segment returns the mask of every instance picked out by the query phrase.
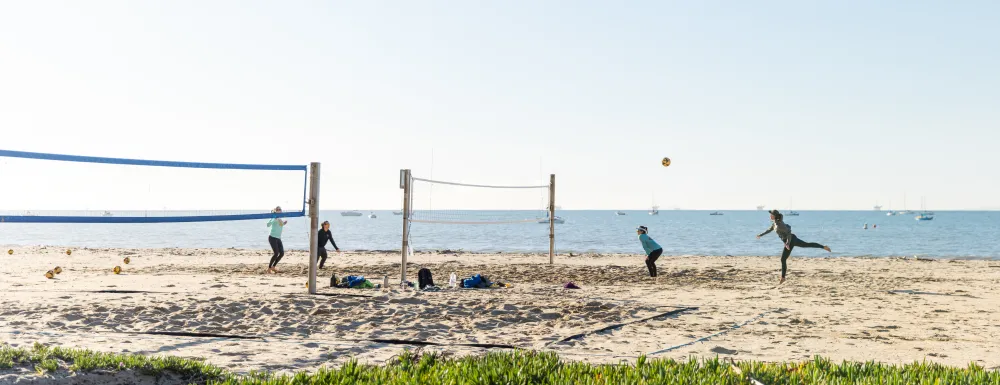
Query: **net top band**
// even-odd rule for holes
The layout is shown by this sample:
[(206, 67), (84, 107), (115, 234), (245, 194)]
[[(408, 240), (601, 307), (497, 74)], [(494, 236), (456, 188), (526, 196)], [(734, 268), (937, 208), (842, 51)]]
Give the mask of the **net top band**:
[(0, 150), (0, 157), (20, 158), (46, 160), (89, 163), (117, 164), (128, 165), (185, 168), (218, 169), (251, 170), (307, 171), (307, 165), (272, 165), (250, 164), (211, 163), (168, 161), (116, 158), (69, 155), (5, 150)]
[(413, 180), (431, 183), (459, 186), (470, 187), (492, 188), (501, 189), (536, 189), (549, 188), (549, 185), (521, 186), (509, 186), (487, 185), (470, 184), (453, 182), (439, 181), (414, 177)]
[(305, 217), (305, 211), (287, 212), (278, 214), (270, 213), (242, 214), (216, 215), (172, 216), (154, 216), (150, 217), (142, 216), (113, 216), (109, 217), (101, 216), (51, 216), (29, 215), (0, 215), (0, 223), (105, 223), (124, 224), (147, 223), (172, 223), (229, 221), (282, 218)]

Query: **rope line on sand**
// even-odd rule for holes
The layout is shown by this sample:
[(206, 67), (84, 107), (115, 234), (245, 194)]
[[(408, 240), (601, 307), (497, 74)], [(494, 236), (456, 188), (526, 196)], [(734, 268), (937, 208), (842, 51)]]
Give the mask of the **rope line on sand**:
[(618, 329), (631, 324), (645, 322), (650, 320), (679, 314), (687, 311), (698, 310), (698, 307), (684, 307), (655, 315), (650, 317), (645, 318), (624, 323), (615, 324), (603, 327), (603, 328), (566, 337), (560, 340), (550, 342), (543, 347), (585, 337), (586, 336), (610, 330)]
[(706, 341), (710, 339), (733, 331), (762, 318), (768, 314), (775, 312), (779, 312), (785, 310), (780, 308), (766, 311), (758, 315), (739, 324), (735, 324), (729, 328), (704, 337), (699, 338), (683, 344), (677, 345), (646, 354), (647, 356), (651, 356), (668, 352), (697, 343)]
[(266, 335), (254, 336), (247, 336), (207, 333), (171, 332), (147, 331), (134, 331), (94, 330), (87, 332), (18, 331), (12, 331), (0, 330), (0, 333), (15, 335), (26, 334), (38, 335), (56, 338), (74, 335), (113, 335), (139, 337), (148, 336), (197, 338), (226, 339), (237, 339), (249, 342), (259, 342), (278, 341), (288, 343), (318, 342), (335, 346), (345, 346), (358, 347), (357, 343), (367, 343), (366, 347), (374, 344), (448, 347), (463, 347), (489, 349), (504, 349), (519, 350), (519, 347), (504, 344), (472, 343), (458, 342), (454, 343), (419, 340), (378, 338), (364, 339), (342, 339), (334, 340), (318, 338), (298, 338), (283, 336), (270, 336)]
[(369, 342), (385, 344), (402, 345), (425, 346), (432, 346), (451, 347), (455, 346), (462, 347), (470, 347), (490, 349), (510, 349), (517, 350), (522, 349), (511, 345), (501, 344), (462, 343), (440, 343), (428, 341), (397, 339), (345, 339), (345, 341)]
[(225, 334), (209, 333), (187, 332), (156, 331), (145, 331), (143, 332), (119, 332), (126, 334), (135, 334), (156, 335), (173, 336), (186, 337), (209, 338), (241, 339), (262, 339), (262, 337), (254, 336), (246, 336)]
[(109, 294), (166, 294), (173, 293), (175, 292), (163, 291), (130, 290), (115, 290), (111, 289), (99, 290), (59, 290), (47, 289), (45, 290), (12, 290), (7, 292), (41, 293), (86, 293)]
[[(135, 290), (57, 290), (48, 289), (44, 290), (12, 290), (7, 292), (40, 293), (86, 293), (109, 294), (166, 294), (177, 293), (181, 291), (157, 291)], [(315, 294), (303, 294), (295, 292), (296, 293), (277, 293), (289, 296), (302, 297), (316, 296), (337, 297), (373, 298), (373, 295), (354, 294), (350, 293), (332, 292), (318, 292)], [(249, 292), (248, 295), (272, 295), (275, 293), (261, 293)]]

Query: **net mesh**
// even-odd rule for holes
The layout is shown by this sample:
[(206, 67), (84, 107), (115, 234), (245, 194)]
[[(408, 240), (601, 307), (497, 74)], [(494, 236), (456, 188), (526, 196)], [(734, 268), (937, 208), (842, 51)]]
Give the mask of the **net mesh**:
[(549, 185), (517, 185), (503, 186), (436, 181), (424, 179), (414, 178), (410, 188), (412, 198), (410, 219), (412, 223), (445, 224), (508, 224), (537, 223), (546, 219)]
[(478, 183), (461, 183), (424, 179), (413, 177), (411, 184), (411, 204), (409, 242), (411, 250), (458, 250), (480, 252), (494, 252), (504, 250), (526, 252), (540, 252), (548, 250), (548, 222), (549, 188), (548, 181), (531, 184), (511, 184), (497, 185)]

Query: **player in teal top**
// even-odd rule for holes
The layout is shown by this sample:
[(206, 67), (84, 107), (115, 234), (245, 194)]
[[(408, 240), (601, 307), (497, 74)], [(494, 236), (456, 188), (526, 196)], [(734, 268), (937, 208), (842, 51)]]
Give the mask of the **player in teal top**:
[(638, 226), (637, 231), (638, 237), (647, 256), (645, 261), (651, 277), (656, 277), (657, 273), (655, 263), (657, 259), (662, 255), (662, 247), (648, 235), (648, 230), (646, 226)]
[[(284, 224), (288, 221), (283, 221), (275, 217), (268, 221), (267, 225), (270, 229), (270, 237), (275, 238), (280, 240)], [(280, 213), (280, 210), (276, 212)]]
[[(269, 263), (267, 272), (272, 273), (277, 273), (276, 265), (282, 258), (284, 254), (283, 244), (280, 237), (284, 226), (287, 222), (275, 216), (267, 222), (267, 225), (270, 229), (270, 234), (268, 238), (269, 243), (274, 253)], [(271, 211), (274, 214), (279, 214), (283, 211), (280, 206)]]

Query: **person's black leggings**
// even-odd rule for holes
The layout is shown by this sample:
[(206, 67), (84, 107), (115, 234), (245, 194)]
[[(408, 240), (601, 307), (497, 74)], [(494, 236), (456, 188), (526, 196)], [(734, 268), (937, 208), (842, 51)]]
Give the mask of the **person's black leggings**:
[(650, 253), (647, 257), (645, 261), (651, 277), (656, 277), (657, 273), (655, 264), (656, 260), (660, 257), (662, 253), (662, 249), (656, 249)]
[(318, 256), (320, 257), (319, 268), (321, 268), (322, 269), (328, 256), (328, 253), (326, 249), (322, 247), (320, 247)]
[(274, 254), (270, 260), (269, 268), (274, 268), (283, 257), (284, 253), (283, 245), (281, 239), (270, 236), (269, 235), (268, 240)]
[(785, 279), (787, 268), (787, 264), (786, 262), (790, 255), (792, 250), (796, 247), (813, 248), (823, 248), (826, 246), (816, 243), (808, 243), (801, 240), (794, 235), (792, 235), (792, 239), (788, 248), (783, 247), (783, 250), (781, 258), (782, 269), (781, 272), (782, 273), (781, 277)]

